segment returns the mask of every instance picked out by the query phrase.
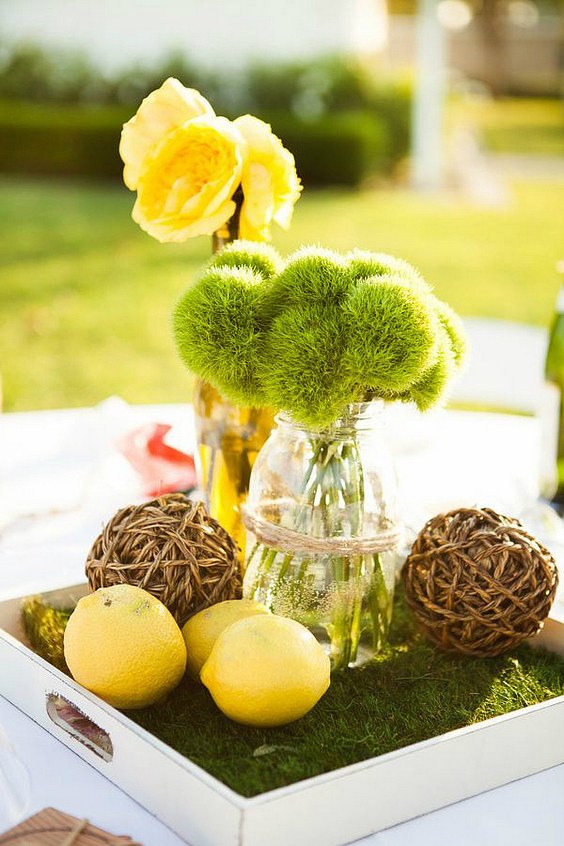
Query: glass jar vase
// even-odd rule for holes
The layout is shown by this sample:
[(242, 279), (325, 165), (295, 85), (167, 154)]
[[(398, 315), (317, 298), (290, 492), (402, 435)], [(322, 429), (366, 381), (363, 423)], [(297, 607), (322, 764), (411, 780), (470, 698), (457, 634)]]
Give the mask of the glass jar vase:
[(392, 457), (382, 432), (382, 402), (349, 405), (344, 416), (327, 429), (314, 429), (298, 424), (283, 414), (276, 415), (276, 427), (258, 455), (252, 472), (244, 518), (248, 531), (244, 596), (262, 602), (275, 613), (288, 616), (307, 626), (327, 649), (334, 669), (361, 665), (372, 658), (386, 643), (392, 608), (399, 532), (396, 499), (396, 480)]

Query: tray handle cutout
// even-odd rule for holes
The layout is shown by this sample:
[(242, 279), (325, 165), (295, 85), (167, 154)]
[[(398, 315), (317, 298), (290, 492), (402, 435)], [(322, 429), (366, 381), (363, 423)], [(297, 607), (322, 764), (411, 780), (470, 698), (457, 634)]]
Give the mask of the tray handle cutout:
[(95, 723), (76, 706), (61, 695), (53, 692), (46, 694), (46, 711), (52, 722), (92, 751), (106, 762), (111, 762), (113, 758), (113, 745), (109, 734)]

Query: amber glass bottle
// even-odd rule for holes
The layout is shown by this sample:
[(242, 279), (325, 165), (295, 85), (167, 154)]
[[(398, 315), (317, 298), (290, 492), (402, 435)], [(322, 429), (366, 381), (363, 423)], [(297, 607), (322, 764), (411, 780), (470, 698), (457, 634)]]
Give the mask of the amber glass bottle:
[[(227, 400), (210, 384), (198, 379), (196, 383), (193, 402), (198, 450), (200, 486), (210, 513), (235, 539), (241, 550), (241, 563), (245, 555), (245, 530), (241, 521), (241, 508), (247, 497), (250, 474), (257, 454), (269, 435), (274, 423), (274, 415), (272, 409), (239, 407)], [(226, 225), (212, 235), (212, 249), (214, 253), (237, 238), (240, 202), (236, 212)]]

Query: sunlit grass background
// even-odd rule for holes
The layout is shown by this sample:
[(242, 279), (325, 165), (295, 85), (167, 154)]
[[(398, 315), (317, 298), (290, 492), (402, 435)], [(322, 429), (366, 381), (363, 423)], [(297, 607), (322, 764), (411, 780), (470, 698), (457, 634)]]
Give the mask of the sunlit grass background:
[(450, 124), (463, 123), (473, 125), (479, 129), (485, 144), (491, 151), (504, 153), (564, 156), (564, 105), (561, 99), (523, 98), (509, 98), (502, 101), (491, 99), (461, 99), (450, 103), (448, 117)]
[[(170, 332), (170, 312), (177, 299), (210, 253), (210, 239), (203, 237), (178, 245), (159, 245), (130, 220), (133, 195), (119, 184), (35, 181), (16, 178), (0, 180), (0, 355), (5, 411), (89, 405), (115, 393), (132, 402), (184, 401), (190, 394), (190, 378), (177, 359)], [(438, 294), (464, 315), (489, 315), (547, 326), (560, 281), (554, 263), (564, 256), (564, 179), (522, 178), (507, 182), (507, 201), (496, 207), (480, 207), (451, 192), (438, 196), (415, 195), (401, 188), (355, 191), (306, 191), (298, 204), (290, 232), (276, 231), (274, 244), (285, 254), (304, 243), (319, 243), (341, 250), (359, 247), (396, 254), (412, 261), (435, 286)], [(476, 113), (493, 148), (522, 153), (526, 135), (537, 153), (564, 153), (564, 128), (553, 110), (562, 105), (542, 102), (527, 110), (522, 102), (506, 104), (505, 109), (488, 104)]]

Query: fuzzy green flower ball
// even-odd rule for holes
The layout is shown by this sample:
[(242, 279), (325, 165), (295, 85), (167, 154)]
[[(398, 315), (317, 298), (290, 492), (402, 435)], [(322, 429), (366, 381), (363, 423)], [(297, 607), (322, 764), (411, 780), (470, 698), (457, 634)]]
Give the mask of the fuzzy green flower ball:
[(391, 256), (356, 250), (344, 256), (320, 247), (304, 247), (289, 257), (285, 264), (269, 245), (237, 241), (214, 257), (195, 284), (184, 294), (174, 313), (175, 338), (184, 364), (231, 400), (245, 405), (270, 405), (291, 414), (299, 422), (318, 427), (326, 426), (342, 415), (347, 404), (374, 397), (414, 402), (423, 410), (439, 401), (456, 367), (460, 364), (466, 351), (462, 323), (453, 311), (433, 295), (430, 287), (411, 265)]
[(435, 297), (432, 298), (433, 305), (444, 330), (448, 334), (449, 345), (453, 355), (455, 364), (459, 366), (463, 363), (467, 350), (466, 338), (462, 321), (450, 306)]
[(237, 240), (228, 245), (212, 257), (208, 263), (208, 267), (249, 267), (265, 279), (275, 277), (282, 269), (284, 264), (282, 259), (275, 249), (269, 244), (242, 240)]
[(441, 330), (439, 337), (439, 342), (434, 362), (430, 366), (410, 388), (405, 398), (414, 402), (421, 411), (426, 411), (439, 402), (443, 397), (450, 379), (455, 369), (455, 355), (447, 331)]
[(337, 304), (347, 296), (351, 286), (351, 280), (347, 264), (343, 257), (333, 251), (318, 247), (303, 247), (289, 258), (285, 267), (270, 283), (267, 298), (267, 308), (269, 316), (274, 317), (288, 307), (299, 307), (314, 304), (320, 308), (329, 303)]
[(351, 395), (353, 391), (349, 374), (343, 370), (343, 356), (345, 336), (343, 330), (344, 321), (342, 311), (332, 303), (312, 303), (286, 308), (274, 319), (268, 331), (261, 374), (269, 405), (287, 412), (298, 421), (315, 427), (325, 425), (339, 417), (347, 404), (353, 400)]
[(416, 289), (391, 276), (379, 276), (359, 281), (343, 305), (346, 315), (346, 341), (343, 359), (343, 366), (347, 372), (360, 374), (362, 383), (374, 394), (402, 392), (409, 388), (430, 365), (437, 346), (439, 325), (428, 298), (420, 295)]
[(180, 356), (187, 367), (235, 402), (244, 405), (264, 405), (265, 399), (258, 377), (263, 358), (263, 342), (261, 316), (261, 304), (264, 296), (263, 277), (249, 267), (231, 266), (209, 268), (181, 298), (173, 314), (173, 330)]
[(350, 252), (346, 255), (350, 274), (356, 281), (376, 276), (391, 277), (398, 281), (403, 280), (422, 293), (431, 293), (431, 287), (411, 264), (406, 261), (384, 253), (374, 253), (357, 249)]

